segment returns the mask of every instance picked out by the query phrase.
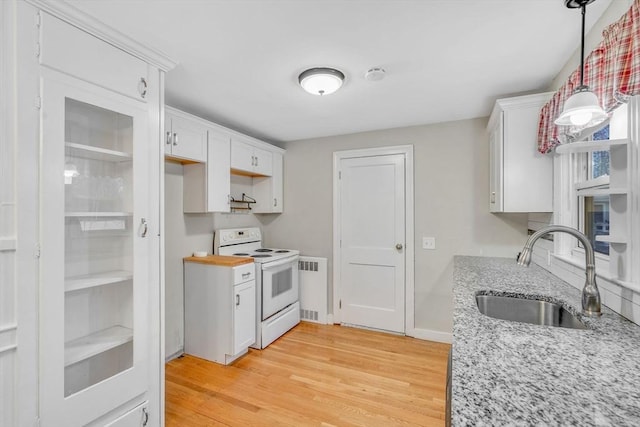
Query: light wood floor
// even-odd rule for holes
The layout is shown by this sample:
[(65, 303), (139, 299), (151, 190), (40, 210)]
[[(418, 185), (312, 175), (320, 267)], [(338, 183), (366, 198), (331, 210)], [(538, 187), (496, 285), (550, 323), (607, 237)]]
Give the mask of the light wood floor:
[(396, 426), (444, 426), (446, 368), (449, 345), (364, 330), (333, 325), (320, 325), (303, 322), (262, 351), (250, 349), (249, 353), (229, 366), (224, 366), (186, 355), (166, 364), (166, 426)]

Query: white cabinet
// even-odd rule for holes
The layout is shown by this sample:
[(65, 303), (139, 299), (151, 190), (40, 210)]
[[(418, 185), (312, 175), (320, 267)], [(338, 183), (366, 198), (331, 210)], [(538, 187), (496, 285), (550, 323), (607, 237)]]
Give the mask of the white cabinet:
[(224, 212), (230, 212), (230, 134), (222, 130), (210, 127), (207, 133), (208, 155), (205, 163), (184, 165), (183, 190), (183, 209), (185, 213)]
[(491, 212), (553, 212), (553, 161), (552, 156), (541, 154), (537, 150), (537, 138), (540, 108), (551, 98), (552, 92), (497, 100), (488, 124), (490, 156), (489, 208)]
[(272, 153), (273, 159), (273, 167), (272, 176), (268, 177), (253, 177), (253, 196), (256, 200), (253, 210), (254, 213), (283, 213), (283, 186), (284, 182), (283, 177), (283, 154), (276, 152)]
[[(96, 39), (84, 32), (44, 13), (41, 40), (63, 37), (56, 42), (67, 45), (65, 72), (53, 68), (54, 63), (44, 60), (39, 68), (42, 99), (41, 126), (40, 195), (39, 383), (39, 426), (78, 426), (94, 423), (132, 426), (131, 420), (141, 414), (142, 407), (133, 415), (125, 415), (120, 424), (113, 419), (157, 396), (151, 388), (152, 368), (156, 367), (155, 379), (160, 377), (159, 339), (153, 338), (159, 329), (159, 304), (153, 308), (150, 303), (160, 283), (153, 283), (160, 265), (158, 230), (159, 186), (157, 176), (159, 169), (158, 122), (150, 118), (159, 117), (160, 81), (158, 69), (144, 84), (144, 98), (137, 94), (140, 67), (127, 68), (137, 59)], [(82, 51), (86, 45), (102, 46), (110, 53), (108, 68), (91, 77), (94, 81), (107, 80), (104, 86), (87, 82), (83, 77), (84, 70), (91, 69), (92, 54)], [(41, 55), (48, 58), (50, 44), (46, 41)], [(68, 49), (78, 40), (85, 40), (80, 48)], [(161, 403), (154, 400), (153, 406), (158, 409)]]
[(196, 162), (207, 162), (207, 125), (198, 119), (170, 107), (166, 107), (165, 120), (165, 157), (185, 163)]
[[(256, 324), (256, 306), (255, 267), (253, 263), (234, 266), (209, 264), (205, 259), (186, 258), (184, 272), (185, 294), (185, 353), (222, 364), (229, 364), (247, 352), (249, 346), (255, 342)], [(213, 256), (209, 259), (229, 258)]]
[(231, 167), (234, 173), (241, 175), (256, 176), (271, 176), (273, 172), (272, 159), (272, 152), (261, 148), (253, 144), (247, 139), (246, 141), (233, 135), (231, 145)]

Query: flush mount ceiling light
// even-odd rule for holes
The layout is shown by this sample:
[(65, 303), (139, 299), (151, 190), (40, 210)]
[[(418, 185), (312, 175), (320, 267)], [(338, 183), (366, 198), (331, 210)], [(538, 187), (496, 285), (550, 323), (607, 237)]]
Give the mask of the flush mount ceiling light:
[(555, 125), (590, 127), (597, 125), (607, 119), (607, 115), (604, 110), (600, 107), (597, 96), (589, 90), (588, 86), (584, 85), (584, 52), (585, 24), (586, 6), (596, 0), (565, 0), (566, 7), (571, 8), (580, 8), (582, 17), (581, 44), (580, 77), (580, 85), (566, 102), (562, 112), (558, 118), (554, 121)]
[(299, 83), (303, 89), (309, 93), (316, 95), (327, 95), (335, 92), (342, 86), (345, 76), (341, 71), (331, 68), (323, 68), (315, 68), (307, 69), (298, 76)]

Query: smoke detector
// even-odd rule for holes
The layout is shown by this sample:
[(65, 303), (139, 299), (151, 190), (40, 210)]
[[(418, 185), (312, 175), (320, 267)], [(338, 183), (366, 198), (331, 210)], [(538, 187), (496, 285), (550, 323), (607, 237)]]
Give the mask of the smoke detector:
[(378, 81), (382, 80), (385, 76), (385, 72), (386, 73), (384, 69), (379, 67), (373, 67), (375, 68), (370, 68), (365, 74), (364, 76), (367, 81)]

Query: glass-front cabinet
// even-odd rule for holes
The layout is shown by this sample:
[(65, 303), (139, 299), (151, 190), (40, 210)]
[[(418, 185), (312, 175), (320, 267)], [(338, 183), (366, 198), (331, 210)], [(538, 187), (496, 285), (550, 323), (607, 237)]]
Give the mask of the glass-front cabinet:
[(44, 392), (41, 406), (49, 425), (83, 425), (145, 393), (148, 386), (148, 309), (150, 240), (147, 236), (150, 204), (149, 193), (149, 155), (145, 152), (148, 142), (148, 110), (145, 103), (50, 70), (43, 70), (41, 173), (41, 338), (41, 387)]

